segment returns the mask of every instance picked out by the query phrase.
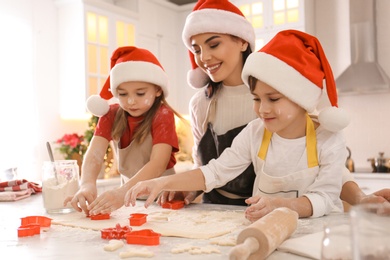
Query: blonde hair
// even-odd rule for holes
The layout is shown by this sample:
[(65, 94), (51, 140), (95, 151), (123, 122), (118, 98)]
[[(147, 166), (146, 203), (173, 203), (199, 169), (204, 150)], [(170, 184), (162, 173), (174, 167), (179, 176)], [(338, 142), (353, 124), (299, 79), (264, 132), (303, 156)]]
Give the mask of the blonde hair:
[[(157, 112), (161, 106), (163, 104), (173, 111), (173, 113), (181, 119), (183, 119), (183, 117), (169, 105), (165, 98), (164, 93), (161, 88), (157, 86), (161, 90), (162, 94), (156, 98), (151, 108), (145, 113), (145, 117), (139, 124), (136, 131), (133, 136), (132, 140), (139, 144), (143, 142), (147, 136), (151, 131), (153, 120)], [(120, 138), (122, 137), (128, 126), (128, 122), (127, 117), (130, 115), (126, 111), (119, 107), (115, 117), (111, 134), (114, 141), (119, 142)]]

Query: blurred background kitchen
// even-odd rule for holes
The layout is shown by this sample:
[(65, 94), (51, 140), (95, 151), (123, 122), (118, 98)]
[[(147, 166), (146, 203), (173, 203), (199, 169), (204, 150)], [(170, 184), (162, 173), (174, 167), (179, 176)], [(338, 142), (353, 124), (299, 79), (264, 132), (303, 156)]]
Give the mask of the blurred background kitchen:
[[(187, 51), (181, 40), (181, 32), (186, 17), (191, 11), (196, 1), (140, 0), (0, 0), (0, 70), (2, 90), (0, 103), (1, 121), (0, 171), (15, 168), (19, 177), (31, 180), (40, 180), (43, 161), (49, 160), (45, 142), (51, 142), (56, 160), (70, 155), (59, 151), (60, 146), (56, 141), (65, 135), (75, 134), (79, 136), (92, 133), (94, 119), (85, 111), (85, 100), (89, 95), (98, 93), (109, 72), (109, 59), (113, 50), (121, 45), (134, 45), (151, 50), (159, 59), (170, 77), (170, 88), (169, 103), (182, 114), (188, 115), (188, 101), (195, 92), (186, 84), (186, 75), (190, 65)], [(390, 157), (390, 50), (390, 0), (237, 0), (232, 2), (238, 5), (255, 27), (258, 49), (278, 31), (289, 28), (305, 31), (318, 37), (324, 48), (338, 83), (340, 106), (348, 110), (352, 119), (351, 123), (345, 130), (347, 144), (350, 149), (355, 171), (368, 173), (373, 171), (372, 163), (382, 151), (384, 158)], [(191, 163), (190, 152), (192, 139), (190, 129), (181, 125), (179, 130), (182, 153), (179, 160), (187, 166)], [(110, 174), (103, 174), (101, 178), (115, 176), (111, 169)]]

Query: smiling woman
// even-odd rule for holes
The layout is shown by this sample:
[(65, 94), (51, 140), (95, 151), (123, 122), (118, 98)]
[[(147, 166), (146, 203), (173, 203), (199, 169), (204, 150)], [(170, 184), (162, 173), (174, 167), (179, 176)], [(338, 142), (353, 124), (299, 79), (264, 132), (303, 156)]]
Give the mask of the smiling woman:
[(34, 153), (36, 153), (37, 127), (37, 121), (35, 97), (33, 81), (33, 30), (31, 25), (33, 19), (29, 6), (33, 4), (30, 1), (26, 0), (22, 2), (27, 8), (16, 8), (22, 1), (6, 1), (1, 3), (0, 14), (0, 30), (4, 36), (0, 42), (0, 69), (2, 77), (2, 94), (0, 98), (0, 106), (2, 126), (0, 140), (2, 147), (0, 150), (0, 171), (10, 168), (17, 168), (18, 178), (28, 177), (27, 174), (31, 171), (31, 167), (34, 163)]

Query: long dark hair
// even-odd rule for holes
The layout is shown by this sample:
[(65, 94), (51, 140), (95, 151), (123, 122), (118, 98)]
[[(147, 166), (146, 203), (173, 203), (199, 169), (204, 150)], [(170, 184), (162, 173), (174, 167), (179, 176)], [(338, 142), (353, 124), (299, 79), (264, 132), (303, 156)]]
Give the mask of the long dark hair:
[[(210, 78), (208, 84), (208, 85), (205, 90), (205, 94), (207, 98), (212, 98), (218, 91), (221, 88), (222, 82), (213, 82)], [(248, 46), (247, 48), (243, 53), (242, 51), (243, 61), (243, 65), (245, 64), (246, 60), (248, 57), (252, 52), (252, 51), (248, 42)], [(242, 40), (239, 37), (231, 35), (232, 38), (236, 40)]]

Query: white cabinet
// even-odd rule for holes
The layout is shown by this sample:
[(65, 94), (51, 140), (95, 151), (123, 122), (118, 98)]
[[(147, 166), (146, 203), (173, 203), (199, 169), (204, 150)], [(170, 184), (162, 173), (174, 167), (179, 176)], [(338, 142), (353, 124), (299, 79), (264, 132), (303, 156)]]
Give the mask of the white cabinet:
[(353, 177), (355, 178), (355, 181), (359, 186), (366, 194), (370, 194), (376, 191), (386, 188), (390, 188), (390, 174), (384, 173), (353, 173)]
[(60, 106), (60, 114), (63, 119), (85, 119), (91, 116), (85, 112), (85, 101), (88, 96), (99, 93), (101, 88), (109, 73), (110, 67), (110, 60), (112, 52), (119, 46), (134, 44), (134, 35), (138, 17), (135, 13), (120, 7), (100, 1), (94, 0), (57, 0), (56, 3), (58, 8), (59, 70)]
[(122, 0), (115, 1), (89, 0), (55, 0), (58, 8), (59, 60), (60, 113), (62, 118), (69, 119), (87, 119), (91, 116), (85, 111), (85, 100), (92, 94), (99, 93), (109, 73), (110, 67), (110, 59), (113, 51), (119, 46), (132, 45), (150, 50), (159, 60), (167, 73), (170, 81), (170, 93), (167, 100), (175, 109), (179, 100), (177, 86), (179, 76), (177, 71), (178, 47), (182, 45), (181, 38), (181, 26), (179, 26), (179, 12), (171, 5), (160, 4), (156, 1), (135, 1), (131, 4)]

